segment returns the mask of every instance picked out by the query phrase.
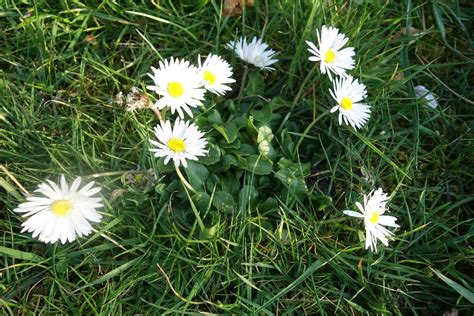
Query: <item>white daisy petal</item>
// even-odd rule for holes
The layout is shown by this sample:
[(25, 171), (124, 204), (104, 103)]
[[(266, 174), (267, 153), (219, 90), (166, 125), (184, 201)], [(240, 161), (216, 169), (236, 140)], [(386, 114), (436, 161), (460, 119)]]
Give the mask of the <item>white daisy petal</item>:
[(99, 187), (93, 188), (93, 182), (86, 185), (80, 190), (78, 190), (82, 179), (78, 176), (69, 187), (63, 174), (60, 179), (60, 189), (58, 185), (52, 181), (48, 180), (49, 185), (45, 183), (40, 184), (35, 192), (39, 192), (46, 197), (39, 197), (33, 196), (27, 198), (28, 202), (19, 204), (13, 211), (20, 213), (27, 213), (22, 216), (29, 218), (22, 224), (23, 228), (21, 232), (26, 231), (32, 233), (32, 237), (40, 240), (46, 243), (54, 243), (59, 241), (63, 244), (67, 242), (71, 242), (75, 240), (77, 235), (81, 236), (86, 234), (79, 234), (79, 232), (91, 232), (90, 225), (87, 220), (99, 221), (101, 216), (95, 209), (103, 206), (100, 202), (100, 198), (90, 197), (101, 189)]
[(389, 196), (380, 188), (375, 191), (370, 192), (368, 195), (364, 195), (364, 205), (356, 201), (356, 205), (362, 213), (351, 211), (343, 211), (343, 213), (349, 216), (363, 218), (366, 232), (365, 248), (375, 252), (377, 252), (377, 248), (376, 246), (377, 240), (381, 241), (384, 245), (388, 246), (388, 241), (393, 239), (393, 233), (384, 227), (382, 226), (397, 227), (401, 227), (395, 223), (397, 217), (383, 215), (387, 210), (386, 204)]
[(176, 167), (179, 167), (181, 163), (186, 169), (187, 165), (186, 159), (196, 160), (198, 156), (205, 156), (208, 152), (205, 148), (208, 142), (203, 138), (204, 134), (198, 131), (197, 127), (192, 123), (183, 121), (179, 118), (177, 118), (172, 129), (170, 121), (162, 122), (154, 128), (156, 140), (150, 140), (150, 143), (157, 147), (149, 149), (154, 153), (154, 157), (165, 157), (164, 164), (167, 164), (172, 159)]
[(261, 40), (256, 37), (253, 37), (251, 42), (248, 43), (246, 37), (242, 37), (238, 40), (229, 42), (226, 46), (230, 49), (234, 50), (238, 57), (244, 61), (257, 67), (266, 70), (271, 70), (275, 69), (269, 66), (277, 62), (278, 60), (274, 58), (276, 52), (272, 49), (267, 50), (268, 45)]
[(310, 61), (320, 62), (320, 69), (321, 73), (325, 74), (327, 73), (331, 81), (333, 80), (333, 74), (337, 76), (343, 77), (347, 76), (346, 71), (354, 68), (355, 63), (354, 58), (355, 53), (353, 47), (341, 48), (348, 42), (348, 38), (343, 33), (342, 35), (337, 28), (329, 27), (322, 25), (321, 32), (317, 31), (318, 46), (309, 41), (305, 41), (309, 45), (308, 51), (315, 56), (308, 57)]
[(347, 210), (343, 211), (344, 214), (352, 217), (362, 218), (366, 216), (365, 215), (358, 212), (355, 212), (350, 210)]
[(153, 79), (155, 86), (151, 85), (146, 88), (153, 91), (162, 97), (153, 105), (161, 109), (169, 106), (172, 114), (176, 111), (182, 119), (184, 115), (183, 109), (189, 116), (193, 116), (190, 107), (196, 107), (202, 104), (201, 100), (203, 100), (205, 91), (202, 87), (202, 80), (198, 69), (194, 66), (190, 65), (188, 61), (170, 58), (172, 59), (159, 63), (159, 69), (151, 67), (152, 74), (147, 74)]

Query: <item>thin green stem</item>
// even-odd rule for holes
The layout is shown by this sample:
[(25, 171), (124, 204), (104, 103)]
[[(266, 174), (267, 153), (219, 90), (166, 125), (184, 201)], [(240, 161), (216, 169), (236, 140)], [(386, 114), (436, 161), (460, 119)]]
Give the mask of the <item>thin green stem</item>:
[(188, 190), (194, 193), (198, 193), (197, 192), (189, 183), (184, 177), (180, 170), (179, 171), (179, 167), (175, 167), (177, 173), (183, 185), (189, 201), (191, 205), (191, 208), (196, 217), (196, 219), (201, 230), (201, 231), (205, 231), (205, 227), (203, 222), (197, 209), (188, 191)]
[(246, 64), (244, 67), (244, 71), (242, 75), (241, 84), (238, 96), (239, 99), (242, 96), (246, 83), (249, 70), (249, 68)]
[(179, 167), (175, 166), (175, 169), (178, 175), (178, 176), (185, 187), (191, 191), (191, 192), (196, 193), (196, 191), (185, 178), (179, 169)]
[(295, 147), (293, 154), (296, 155), (297, 152), (301, 144), (305, 137), (317, 122), (324, 117), (329, 114), (330, 111), (328, 109), (327, 111), (323, 113), (319, 116), (314, 119), (307, 127), (303, 133), (300, 137)]

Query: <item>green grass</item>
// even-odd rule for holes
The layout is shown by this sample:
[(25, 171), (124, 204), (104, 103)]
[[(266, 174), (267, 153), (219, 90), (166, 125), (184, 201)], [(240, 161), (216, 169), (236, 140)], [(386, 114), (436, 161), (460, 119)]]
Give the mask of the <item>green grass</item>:
[[(473, 6), (467, 1), (402, 2), (392, 1), (360, 1), (258, 0), (239, 17), (221, 17), (219, 1), (87, 1), (4, 1), (0, 10), (0, 158), (3, 168), (0, 172), (0, 314), (191, 314), (196, 313), (269, 314), (440, 314), (455, 308), (463, 315), (473, 311), (473, 210), (474, 201), (473, 90)], [(209, 98), (194, 118), (212, 145), (212, 155), (182, 172), (197, 192), (186, 192), (172, 166), (165, 166), (150, 154), (148, 142), (157, 119), (152, 111), (131, 113), (112, 101), (117, 93), (136, 86), (143, 90), (151, 81), (146, 74), (161, 59), (175, 56), (196, 62), (198, 54), (204, 55), (217, 52), (234, 65), (235, 91), (222, 98)], [(104, 220), (95, 227), (99, 232), (66, 245), (46, 245), (21, 232), (22, 217), (12, 211), (24, 198), (17, 182), (30, 191), (47, 178), (56, 181), (61, 173), (71, 179), (78, 175), (103, 187)], [(330, 83), (309, 60), (304, 40), (315, 40), (315, 30), (323, 24), (334, 25), (346, 33), (357, 52), (357, 66), (353, 73), (367, 85), (373, 111), (368, 126), (358, 132), (337, 123), (337, 115), (324, 114), (333, 105), (328, 92)], [(362, 222), (344, 216), (341, 210), (354, 209), (362, 194), (380, 186), (391, 195), (390, 208), (400, 224), (395, 240), (375, 254), (364, 250)], [(244, 65), (223, 46), (241, 35), (260, 36), (279, 53), (275, 71), (266, 73), (252, 68), (241, 98), (237, 97)], [(271, 127), (273, 152), (256, 163), (258, 128), (264, 125)], [(440, 106), (434, 111), (414, 99), (413, 86), (423, 84), (439, 96)], [(402, 35), (405, 27), (415, 27), (421, 35)], [(86, 42), (86, 35), (93, 35), (96, 41)]]

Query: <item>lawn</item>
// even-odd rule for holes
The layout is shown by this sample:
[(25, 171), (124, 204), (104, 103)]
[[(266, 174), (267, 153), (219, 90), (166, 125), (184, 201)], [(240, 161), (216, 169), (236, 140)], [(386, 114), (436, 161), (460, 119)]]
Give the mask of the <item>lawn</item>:
[[(473, 208), (474, 204), (474, 62), (474, 6), (468, 1), (259, 0), (233, 15), (222, 14), (223, 4), (219, 0), (91, 1), (1, 1), (0, 11), (0, 315), (62, 314), (113, 315), (156, 314), (332, 315), (376, 314), (471, 315), (474, 302)], [(161, 97), (149, 88), (151, 68), (170, 58), (185, 59), (196, 65), (210, 53), (217, 54), (232, 65), (234, 81), (225, 95), (205, 94), (203, 105), (192, 109), (194, 116), (183, 116), (205, 134), (207, 154), (178, 168), (153, 155), (154, 128), (163, 118), (172, 122), (179, 116), (168, 110), (128, 110), (130, 99), (153, 103)], [(69, 185), (78, 176), (100, 188), (102, 221), (92, 224), (92, 232), (71, 242), (43, 243), (20, 227), (26, 218), (14, 210), (47, 179), (57, 183), (63, 174)], [(348, 38), (347, 47), (353, 47), (355, 64), (350, 73), (366, 86), (371, 113), (367, 123), (359, 129), (338, 121), (338, 113), (329, 112), (336, 102), (329, 92), (334, 86), (311, 56), (306, 41), (317, 43), (317, 33), (323, 25), (335, 27)], [(398, 228), (388, 227), (394, 236), (387, 245), (377, 242), (377, 251), (366, 249), (364, 221), (344, 214), (345, 210), (358, 211), (356, 204), (378, 187), (388, 194), (387, 215), (397, 217)], [(242, 37), (259, 37), (278, 53), (272, 71), (244, 63), (226, 44)], [(436, 97), (437, 107), (432, 107), (416, 94), (422, 85)]]

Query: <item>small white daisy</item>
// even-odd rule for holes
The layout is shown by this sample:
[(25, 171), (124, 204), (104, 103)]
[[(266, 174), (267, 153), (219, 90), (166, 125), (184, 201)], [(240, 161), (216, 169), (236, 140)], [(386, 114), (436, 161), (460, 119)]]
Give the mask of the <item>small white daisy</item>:
[(364, 205), (358, 202), (355, 203), (361, 213), (348, 210), (342, 212), (349, 216), (360, 218), (364, 218), (364, 223), (366, 232), (365, 249), (371, 248), (370, 250), (377, 252), (377, 239), (381, 241), (386, 246), (388, 246), (388, 240), (393, 240), (393, 233), (381, 225), (392, 227), (399, 227), (399, 225), (395, 223), (396, 217), (392, 216), (382, 215), (387, 211), (386, 206), (388, 198), (387, 193), (386, 195), (380, 187), (375, 192), (373, 191), (368, 195), (364, 195)]
[(361, 128), (368, 120), (370, 116), (370, 107), (368, 104), (359, 102), (367, 97), (366, 85), (362, 84), (356, 79), (349, 75), (350, 76), (337, 78), (333, 81), (333, 90), (330, 90), (331, 97), (339, 104), (335, 106), (329, 111), (332, 113), (339, 110), (339, 124), (342, 124), (342, 118), (347, 125), (350, 125), (355, 129)]
[(271, 70), (275, 69), (269, 66), (277, 62), (279, 60), (273, 58), (276, 53), (273, 49), (266, 50), (270, 47), (260, 39), (257, 39), (257, 37), (253, 37), (252, 41), (248, 43), (246, 38), (242, 37), (237, 41), (233, 41), (229, 42), (226, 46), (230, 49), (234, 50), (238, 57), (244, 61), (262, 69), (267, 70)]
[(151, 67), (153, 74), (148, 74), (153, 80), (155, 85), (146, 86), (148, 89), (154, 91), (162, 97), (154, 104), (161, 110), (169, 105), (172, 115), (176, 110), (182, 119), (184, 116), (183, 109), (189, 116), (193, 117), (190, 107), (196, 107), (201, 105), (204, 98), (205, 89), (202, 88), (202, 81), (198, 71), (197, 67), (191, 65), (188, 61), (170, 58), (170, 60), (160, 61), (158, 69)]
[(343, 49), (341, 48), (348, 42), (348, 38), (336, 28), (323, 25), (320, 33), (317, 31), (318, 48), (313, 42), (307, 41), (306, 42), (309, 46), (308, 51), (315, 55), (308, 58), (311, 61), (320, 61), (320, 69), (321, 73), (325, 74), (327, 73), (332, 82), (332, 78), (331, 72), (338, 76), (346, 76), (346, 70), (353, 69), (355, 63), (353, 57), (355, 54), (353, 47), (347, 47)]
[(426, 87), (422, 85), (419, 85), (414, 88), (414, 90), (417, 98), (421, 100), (429, 106), (430, 108), (435, 109), (437, 108), (439, 104), (436, 97), (435, 98), (434, 94), (429, 91)]
[(175, 166), (179, 167), (181, 163), (186, 169), (187, 165), (186, 159), (194, 160), (198, 160), (197, 156), (204, 156), (208, 152), (205, 148), (207, 144), (204, 134), (198, 130), (195, 124), (183, 121), (177, 118), (172, 129), (170, 121), (162, 122), (156, 126), (154, 130), (157, 141), (151, 139), (150, 142), (157, 147), (150, 149), (156, 157), (165, 157), (164, 163), (167, 164), (172, 159), (173, 159)]
[(34, 232), (32, 236), (46, 243), (54, 243), (59, 240), (63, 245), (67, 241), (71, 242), (75, 240), (77, 236), (85, 236), (91, 233), (92, 227), (88, 221), (100, 222), (102, 216), (95, 209), (102, 207), (101, 198), (92, 197), (102, 189), (98, 187), (93, 188), (94, 182), (89, 183), (78, 190), (81, 182), (81, 178), (77, 177), (69, 188), (64, 176), (65, 175), (61, 175), (60, 182), (60, 186), (49, 180), (45, 183), (41, 183), (35, 191), (45, 195), (40, 197), (34, 196), (27, 197), (27, 202), (21, 204), (13, 210), (16, 212), (25, 213), (22, 217), (30, 217), (22, 224), (23, 228), (22, 231)]
[(199, 70), (202, 82), (205, 88), (211, 92), (218, 95), (223, 95), (227, 91), (233, 90), (225, 84), (233, 83), (236, 81), (232, 78), (232, 69), (228, 62), (224, 60), (218, 55), (209, 54), (204, 62), (201, 66), (201, 61), (198, 57), (199, 66)]

